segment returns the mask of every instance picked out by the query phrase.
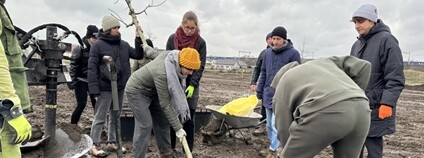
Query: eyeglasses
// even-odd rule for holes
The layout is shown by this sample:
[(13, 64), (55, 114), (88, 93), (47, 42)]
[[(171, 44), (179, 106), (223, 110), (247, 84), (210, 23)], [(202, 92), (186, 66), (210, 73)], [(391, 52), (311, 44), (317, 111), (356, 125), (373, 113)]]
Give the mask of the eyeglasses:
[(353, 17), (351, 21), (352, 22), (356, 24), (357, 23), (362, 23), (366, 21), (368, 19), (361, 17)]

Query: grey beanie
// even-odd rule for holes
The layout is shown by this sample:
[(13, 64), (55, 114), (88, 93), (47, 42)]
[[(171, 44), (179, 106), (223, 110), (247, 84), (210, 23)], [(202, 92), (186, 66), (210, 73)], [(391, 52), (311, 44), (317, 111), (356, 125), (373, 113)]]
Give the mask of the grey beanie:
[(115, 17), (108, 15), (106, 17), (105, 15), (102, 19), (102, 25), (103, 31), (106, 31), (114, 27), (120, 27), (120, 22)]
[(363, 4), (353, 13), (352, 18), (355, 17), (360, 17), (368, 19), (374, 22), (377, 22), (378, 16), (377, 9), (375, 5), (369, 4)]

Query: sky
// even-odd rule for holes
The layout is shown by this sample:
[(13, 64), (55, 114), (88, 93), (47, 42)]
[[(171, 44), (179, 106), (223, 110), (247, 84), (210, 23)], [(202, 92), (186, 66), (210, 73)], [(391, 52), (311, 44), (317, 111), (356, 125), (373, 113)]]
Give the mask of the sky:
[[(380, 0), (296, 0), (168, 0), (160, 6), (148, 8), (146, 14), (137, 15), (146, 36), (152, 39), (155, 47), (165, 48), (167, 40), (170, 34), (174, 33), (181, 22), (183, 14), (190, 10), (198, 14), (200, 33), (207, 43), (207, 56), (219, 56), (238, 57), (248, 55), (256, 58), (266, 45), (265, 36), (277, 26), (284, 26), (288, 32), (287, 36), (293, 43), (295, 48), (306, 58), (317, 58), (331, 56), (349, 55), (351, 46), (355, 42), (357, 35), (353, 24), (350, 20), (353, 13), (360, 4), (371, 3), (377, 6), (379, 18), (390, 27), (392, 33), (398, 40), (403, 53), (404, 61), (424, 61), (424, 17), (424, 0), (398, 0), (394, 1)], [(101, 18), (106, 15), (113, 14), (112, 10), (117, 14), (127, 23), (131, 23), (131, 18), (128, 14), (128, 8), (124, 0), (38, 0), (34, 1), (22, 0), (7, 0), (5, 5), (9, 12), (15, 25), (27, 31), (40, 25), (48, 23), (58, 23), (66, 26), (84, 36), (88, 25), (93, 24), (101, 28)], [(164, 0), (132, 0), (132, 6), (136, 12), (142, 11), (148, 4), (159, 4)], [(120, 30), (123, 38), (132, 45), (135, 34), (135, 26), (126, 28), (122, 23)], [(39, 31), (35, 36), (40, 38), (44, 37), (45, 31)], [(67, 42), (76, 42), (75, 38), (68, 37)]]

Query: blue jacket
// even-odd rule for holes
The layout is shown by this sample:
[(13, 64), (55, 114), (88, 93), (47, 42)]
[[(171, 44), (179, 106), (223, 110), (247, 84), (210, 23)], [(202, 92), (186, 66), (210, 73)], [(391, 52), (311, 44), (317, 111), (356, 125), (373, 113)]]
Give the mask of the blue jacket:
[(293, 43), (288, 39), (287, 41), (287, 45), (282, 48), (278, 50), (274, 50), (271, 48), (266, 49), (262, 62), (261, 71), (256, 92), (257, 90), (257, 97), (262, 100), (263, 106), (270, 109), (272, 108), (272, 99), (274, 95), (275, 89), (270, 86), (272, 82), (274, 77), (281, 67), (291, 62), (296, 61), (299, 63), (301, 63), (300, 55), (297, 50), (293, 47)]

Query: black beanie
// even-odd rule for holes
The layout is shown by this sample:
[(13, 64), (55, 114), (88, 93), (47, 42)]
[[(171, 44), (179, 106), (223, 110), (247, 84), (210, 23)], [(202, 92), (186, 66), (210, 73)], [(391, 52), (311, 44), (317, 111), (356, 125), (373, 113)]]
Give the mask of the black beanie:
[(94, 25), (88, 25), (87, 28), (86, 37), (90, 38), (92, 37), (96, 37), (97, 33), (99, 32), (98, 28)]
[(282, 39), (287, 39), (287, 32), (285, 28), (281, 26), (277, 26), (279, 27), (274, 28), (272, 32), (272, 36), (278, 36), (284, 38)]

